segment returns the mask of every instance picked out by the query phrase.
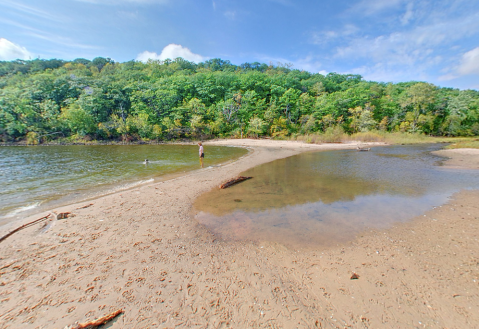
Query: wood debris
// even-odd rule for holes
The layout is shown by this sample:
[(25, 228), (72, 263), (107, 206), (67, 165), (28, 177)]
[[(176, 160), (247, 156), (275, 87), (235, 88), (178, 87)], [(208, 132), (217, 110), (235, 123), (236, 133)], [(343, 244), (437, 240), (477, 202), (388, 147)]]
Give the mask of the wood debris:
[(75, 209), (79, 210), (77, 209), (83, 209), (93, 206), (93, 203), (91, 203), (89, 204)]
[(28, 223), (24, 224), (21, 226), (8, 233), (2, 237), (0, 238), (0, 242), (4, 241), (7, 238), (13, 234), (19, 231), (32, 225), (36, 224), (49, 218), (52, 214), (49, 214), (45, 216)]
[(220, 189), (224, 189), (229, 187), (240, 182), (253, 178), (253, 177), (238, 176), (237, 178), (232, 179), (225, 183), (219, 186)]
[(107, 315), (92, 321), (84, 322), (86, 323), (81, 323), (76, 326), (71, 326), (64, 328), (67, 329), (77, 329), (94, 328), (104, 324), (109, 321), (111, 320), (120, 314), (124, 311), (120, 309)]
[(53, 212), (52, 214), (53, 214), (54, 219), (58, 220), (67, 218), (71, 216), (73, 214), (70, 212), (61, 212), (57, 214), (58, 213)]

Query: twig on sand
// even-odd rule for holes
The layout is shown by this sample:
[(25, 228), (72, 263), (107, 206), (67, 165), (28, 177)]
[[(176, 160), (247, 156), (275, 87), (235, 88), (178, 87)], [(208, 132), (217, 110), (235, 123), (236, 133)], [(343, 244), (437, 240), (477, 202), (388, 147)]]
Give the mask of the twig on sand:
[(17, 228), (0, 238), (0, 242), (1, 242), (13, 234), (23, 229), (40, 222), (49, 218), (52, 214), (51, 213), (45, 216), (28, 223), (25, 224)]
[(229, 187), (240, 182), (253, 178), (254, 177), (250, 177), (240, 176), (239, 177), (232, 179), (225, 183), (219, 186), (220, 189), (224, 189)]
[(79, 324), (76, 326), (70, 326), (65, 328), (77, 329), (92, 328), (102, 325), (111, 320), (120, 314), (124, 311), (120, 309), (103, 317), (102, 317), (95, 320)]
[(89, 203), (91, 204), (88, 204), (84, 206), (77, 208), (76, 207), (77, 211), (79, 209), (83, 209), (93, 206), (93, 203)]

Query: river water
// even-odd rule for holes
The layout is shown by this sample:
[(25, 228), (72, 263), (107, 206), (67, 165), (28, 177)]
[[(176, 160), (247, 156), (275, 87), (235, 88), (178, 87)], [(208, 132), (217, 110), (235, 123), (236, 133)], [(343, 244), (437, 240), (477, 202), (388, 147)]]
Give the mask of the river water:
[[(199, 168), (198, 145), (110, 145), (92, 146), (78, 145), (69, 146), (0, 147), (0, 225), (40, 210), (59, 205), (87, 199), (160, 179), (166, 175), (192, 170)], [(218, 165), (246, 154), (247, 150), (241, 148), (206, 146), (204, 167)], [(148, 164), (143, 162), (148, 158)]]
[(196, 219), (213, 233), (224, 239), (280, 242), (293, 247), (326, 246), (352, 240), (359, 232), (372, 228), (386, 228), (397, 222), (404, 222), (446, 202), (452, 194), (462, 189), (479, 189), (479, 170), (468, 170), (448, 169), (441, 166), (441, 159), (430, 152), (440, 149), (441, 145), (417, 145), (413, 146), (393, 146), (372, 148), (370, 152), (358, 152), (354, 150), (346, 150), (306, 153), (264, 164), (241, 174), (254, 178), (223, 190), (215, 189), (201, 196), (194, 204)]

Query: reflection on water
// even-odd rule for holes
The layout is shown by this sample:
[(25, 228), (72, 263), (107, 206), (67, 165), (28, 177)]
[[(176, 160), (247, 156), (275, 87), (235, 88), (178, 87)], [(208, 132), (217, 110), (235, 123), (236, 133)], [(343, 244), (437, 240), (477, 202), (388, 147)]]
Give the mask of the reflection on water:
[(241, 174), (255, 178), (223, 190), (216, 189), (201, 196), (195, 203), (196, 218), (214, 233), (226, 239), (241, 239), (279, 242), (292, 246), (328, 245), (352, 239), (359, 232), (369, 228), (385, 228), (395, 222), (407, 220), (443, 203), (456, 191), (466, 188), (479, 188), (479, 171), (446, 169), (437, 165), (441, 158), (431, 155), (430, 151), (440, 149), (437, 145), (410, 146), (377, 147), (368, 152), (360, 152), (349, 150), (307, 153), (261, 165)]

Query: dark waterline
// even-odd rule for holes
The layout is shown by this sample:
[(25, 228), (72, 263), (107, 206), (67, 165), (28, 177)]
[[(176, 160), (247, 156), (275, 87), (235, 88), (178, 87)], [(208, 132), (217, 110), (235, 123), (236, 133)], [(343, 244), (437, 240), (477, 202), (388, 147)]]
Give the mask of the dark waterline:
[[(165, 175), (199, 169), (198, 150), (197, 145), (97, 145), (93, 146), (77, 145), (71, 146), (24, 147), (0, 147), (0, 225), (37, 211), (62, 204), (78, 201), (132, 187), (141, 183), (151, 182)], [(217, 165), (239, 157), (247, 153), (246, 149), (229, 147), (206, 146), (205, 167)], [(148, 164), (143, 162), (148, 158)]]
[(462, 189), (479, 188), (479, 171), (447, 169), (439, 166), (442, 159), (429, 153), (442, 147), (438, 145), (375, 147), (369, 153), (347, 150), (307, 153), (261, 165), (241, 174), (255, 178), (225, 190), (215, 189), (197, 199), (194, 206), (197, 220), (223, 239), (279, 242), (292, 247), (327, 246), (348, 241), (354, 238), (356, 234), (369, 228), (386, 228), (397, 222), (406, 221), (446, 202), (452, 194)]

